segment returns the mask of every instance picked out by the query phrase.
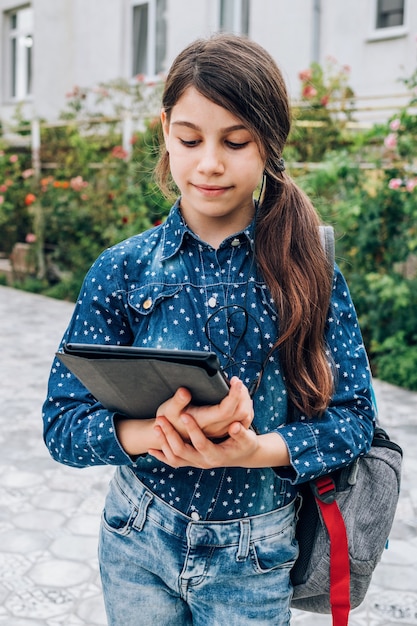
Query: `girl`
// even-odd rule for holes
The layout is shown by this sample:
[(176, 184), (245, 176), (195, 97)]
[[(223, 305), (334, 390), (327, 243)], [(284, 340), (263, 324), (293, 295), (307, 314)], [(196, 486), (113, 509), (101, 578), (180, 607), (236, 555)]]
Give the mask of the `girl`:
[[(157, 172), (163, 188), (175, 187), (180, 195), (164, 224), (104, 251), (88, 273), (64, 341), (215, 351), (231, 381), (229, 395), (217, 406), (194, 407), (185, 384), (147, 420), (134, 420), (105, 410), (58, 360), (53, 365), (44, 412), (45, 440), (54, 459), (76, 467), (105, 464), (118, 466), (105, 503), (100, 536), (99, 557), (106, 609), (110, 626), (156, 625), (160, 626), (289, 625), (292, 590), (289, 572), (297, 557), (294, 502), (299, 484), (350, 463), (370, 448), (374, 418), (367, 358), (347, 286), (337, 267), (329, 267), (319, 237), (319, 219), (310, 202), (286, 173), (282, 153), (290, 128), (290, 110), (284, 81), (274, 61), (263, 48), (247, 39), (225, 34), (192, 43), (175, 59), (166, 81), (161, 118), (164, 144)], [(254, 202), (254, 192), (260, 185), (263, 190)]]

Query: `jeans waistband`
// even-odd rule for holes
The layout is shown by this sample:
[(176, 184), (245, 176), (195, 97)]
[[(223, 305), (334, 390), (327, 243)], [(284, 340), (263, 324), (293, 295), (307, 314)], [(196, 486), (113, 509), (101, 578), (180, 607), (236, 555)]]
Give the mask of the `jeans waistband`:
[(140, 481), (135, 473), (127, 466), (122, 466), (117, 468), (114, 478), (120, 489), (136, 508), (142, 509), (142, 517), (146, 516), (167, 532), (182, 538), (186, 533), (190, 543), (196, 545), (228, 545), (239, 544), (243, 536), (247, 536), (253, 541), (278, 534), (294, 522), (295, 506), (294, 501), (284, 507), (264, 514), (238, 519), (222, 521), (196, 520), (175, 509), (153, 493)]

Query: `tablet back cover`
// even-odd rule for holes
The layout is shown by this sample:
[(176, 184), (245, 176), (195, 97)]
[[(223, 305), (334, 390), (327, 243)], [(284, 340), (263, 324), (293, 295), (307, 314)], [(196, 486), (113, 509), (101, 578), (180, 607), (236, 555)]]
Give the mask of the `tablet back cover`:
[(192, 395), (192, 403), (196, 405), (213, 405), (218, 403), (227, 395), (229, 386), (220, 370), (215, 375), (211, 375), (201, 366), (153, 359), (89, 358), (58, 352), (57, 356), (103, 406), (111, 411), (134, 418), (153, 418), (159, 406), (173, 395), (179, 387), (187, 387)]

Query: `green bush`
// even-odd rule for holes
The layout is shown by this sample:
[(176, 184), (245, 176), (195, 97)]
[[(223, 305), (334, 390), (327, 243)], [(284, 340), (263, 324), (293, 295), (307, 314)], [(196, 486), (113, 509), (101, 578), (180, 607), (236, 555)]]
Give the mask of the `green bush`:
[[(395, 384), (417, 390), (416, 368), (417, 354), (417, 181), (414, 159), (417, 146), (417, 127), (415, 117), (406, 109), (386, 124), (358, 137), (350, 152), (342, 151), (327, 155), (320, 169), (303, 175), (299, 180), (304, 189), (312, 196), (324, 220), (335, 225), (337, 259), (348, 281), (358, 313), (365, 342), (369, 350), (372, 367), (375, 375)], [(364, 158), (373, 168), (364, 169), (361, 164)], [(379, 141), (379, 152), (374, 148)]]
[(29, 207), (25, 202), (26, 195), (31, 189), (30, 179), (33, 173), (30, 154), (26, 151), (8, 150), (0, 145), (0, 251), (9, 254), (15, 242), (25, 240), (26, 235), (31, 229), (32, 220)]

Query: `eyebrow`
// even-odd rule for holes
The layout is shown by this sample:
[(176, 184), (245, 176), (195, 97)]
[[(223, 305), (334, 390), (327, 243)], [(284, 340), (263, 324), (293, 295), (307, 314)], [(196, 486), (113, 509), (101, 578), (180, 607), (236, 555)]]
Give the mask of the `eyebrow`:
[[(191, 122), (187, 121), (178, 120), (178, 121), (171, 122), (173, 126), (184, 126), (197, 131), (201, 132), (202, 129), (197, 125)], [(225, 134), (231, 132), (238, 130), (248, 130), (247, 127), (242, 124), (238, 124), (228, 127), (220, 129), (220, 132)]]

